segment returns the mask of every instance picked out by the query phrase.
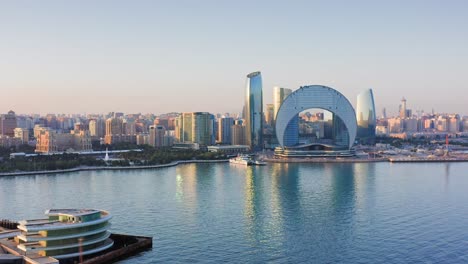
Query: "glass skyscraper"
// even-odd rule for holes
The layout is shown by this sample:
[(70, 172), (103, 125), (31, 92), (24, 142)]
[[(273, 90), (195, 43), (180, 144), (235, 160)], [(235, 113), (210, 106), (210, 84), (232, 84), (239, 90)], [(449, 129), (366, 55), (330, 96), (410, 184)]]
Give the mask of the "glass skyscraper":
[(356, 116), (358, 126), (357, 137), (360, 142), (366, 144), (375, 144), (375, 134), (376, 120), (375, 107), (372, 89), (368, 89), (357, 95)]
[(278, 86), (274, 87), (273, 95), (274, 105), (274, 118), (275, 120), (280, 107), (283, 102), (292, 92), (292, 90), (287, 88), (277, 87)]
[(234, 119), (230, 117), (223, 117), (218, 119), (218, 142), (222, 144), (231, 144), (232, 140), (232, 137), (231, 128), (234, 124)]
[(246, 98), (244, 109), (244, 115), (246, 130), (246, 144), (250, 146), (252, 151), (258, 151), (263, 149), (263, 109), (262, 80), (260, 72), (254, 72), (247, 75), (246, 90)]
[[(285, 132), (284, 141), (284, 146), (293, 146), (299, 144), (299, 117), (298, 115), (289, 121), (289, 122)], [(274, 87), (274, 115), (275, 119), (278, 112), (283, 102), (293, 91), (290, 89), (278, 87)]]

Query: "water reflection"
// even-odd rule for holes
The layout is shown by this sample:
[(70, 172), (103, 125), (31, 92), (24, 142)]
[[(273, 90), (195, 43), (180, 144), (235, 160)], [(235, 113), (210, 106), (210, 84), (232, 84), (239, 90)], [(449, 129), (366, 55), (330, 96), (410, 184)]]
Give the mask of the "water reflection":
[(359, 213), (359, 211), (374, 205), (375, 201), (374, 199), (369, 199), (369, 197), (373, 197), (376, 191), (375, 189), (376, 163), (354, 163), (353, 166), (354, 190), (355, 192), (355, 206)]
[[(366, 262), (381, 263), (460, 263), (467, 259), (466, 244), (468, 220), (467, 163), (435, 164), (411, 164), (363, 163), (359, 164), (270, 164), (264, 167), (238, 167), (228, 164), (195, 164), (155, 170), (85, 172), (55, 175), (16, 177), (0, 177), (0, 218), (19, 219), (41, 217), (47, 207), (91, 207), (107, 209), (113, 213), (113, 232), (149, 235), (154, 236), (154, 249), (122, 263), (183, 263), (187, 262), (238, 263), (358, 263)], [(451, 186), (444, 191), (444, 180)]]
[(448, 162), (444, 164), (445, 172), (445, 183), (444, 181), (445, 190), (447, 191), (450, 181), (450, 164), (452, 163)]
[[(261, 183), (256, 176), (256, 167), (252, 166), (245, 168), (244, 203), (244, 213), (246, 229), (247, 235), (249, 240), (253, 247), (256, 243), (262, 239), (258, 236), (261, 234), (260, 230), (263, 224), (264, 217), (261, 217), (261, 212), (258, 211), (262, 209), (261, 187)], [(241, 168), (236, 167), (237, 171)]]
[(220, 170), (209, 164), (189, 164), (185, 165), (179, 166), (176, 169), (175, 192), (175, 197), (179, 206), (183, 207), (187, 217), (191, 219), (191, 221), (206, 222), (210, 220), (204, 218), (204, 213), (216, 206), (219, 199), (219, 191), (216, 185), (216, 182), (223, 177), (222, 174), (218, 174)]
[(189, 165), (177, 166), (176, 169), (176, 197), (177, 201), (181, 207), (185, 208), (192, 216), (196, 213), (197, 209), (197, 188), (199, 183), (198, 180), (198, 170), (196, 164), (187, 164)]

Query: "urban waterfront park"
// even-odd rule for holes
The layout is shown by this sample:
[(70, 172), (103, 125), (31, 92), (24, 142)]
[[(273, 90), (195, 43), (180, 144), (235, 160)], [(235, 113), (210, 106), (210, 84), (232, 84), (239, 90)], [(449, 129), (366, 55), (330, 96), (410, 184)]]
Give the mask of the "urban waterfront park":
[(468, 192), (467, 163), (381, 163), (273, 163), (260, 167), (237, 166), (226, 163), (182, 164), (174, 167), (140, 170), (83, 171), (57, 174), (0, 177), (0, 216), (14, 220), (42, 217), (46, 208), (103, 208), (113, 213), (111, 232), (145, 235), (154, 237), (154, 248), (121, 263), (217, 262), (332, 263), (467, 263), (468, 225)]

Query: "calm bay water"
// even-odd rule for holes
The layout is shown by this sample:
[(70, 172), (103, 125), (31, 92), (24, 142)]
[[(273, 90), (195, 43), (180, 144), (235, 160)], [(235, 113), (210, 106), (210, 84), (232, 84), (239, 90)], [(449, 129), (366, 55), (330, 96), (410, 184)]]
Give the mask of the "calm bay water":
[(262, 167), (243, 167), (224, 164), (192, 164), (169, 168), (149, 170), (80, 172), (67, 174), (12, 177), (0, 177), (0, 217), (15, 220), (42, 217), (46, 208), (93, 208), (109, 210), (114, 216), (112, 228), (113, 232), (154, 236), (153, 249), (121, 263), (183, 263), (187, 262), (278, 263), (468, 263), (468, 163), (434, 163), (400, 164), (381, 163), (359, 164), (272, 164)]

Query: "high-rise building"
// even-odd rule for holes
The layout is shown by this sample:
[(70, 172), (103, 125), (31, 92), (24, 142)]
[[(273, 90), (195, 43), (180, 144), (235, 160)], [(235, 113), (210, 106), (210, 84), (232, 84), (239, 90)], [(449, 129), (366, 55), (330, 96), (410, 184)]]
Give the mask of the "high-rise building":
[(246, 131), (246, 127), (242, 124), (242, 120), (236, 120), (234, 124), (231, 128), (231, 134), (232, 138), (231, 143), (233, 145), (246, 145), (245, 135)]
[(368, 144), (375, 144), (375, 128), (376, 124), (375, 105), (374, 100), (373, 93), (372, 89), (368, 89), (360, 93), (357, 97), (356, 112), (356, 116), (358, 128), (357, 133), (357, 139), (363, 143)]
[(112, 117), (106, 120), (106, 134), (104, 140), (105, 144), (112, 144), (126, 142), (132, 143), (136, 143), (136, 139), (135, 135), (130, 135), (124, 134), (123, 124), (123, 120), (120, 118), (114, 117)]
[(206, 112), (191, 112), (189, 113), (184, 113), (175, 120), (175, 129), (174, 133), (175, 139), (179, 142), (186, 142), (197, 143), (203, 145), (210, 145), (214, 144), (215, 139), (214, 116)]
[(418, 120), (414, 118), (408, 118), (404, 120), (404, 128), (405, 132), (417, 132), (418, 130)]
[(448, 118), (445, 116), (439, 116), (437, 120), (436, 121), (435, 128), (436, 126), (437, 131), (443, 132), (447, 132), (448, 130), (449, 123), (448, 122)]
[(464, 116), (461, 121), (461, 131), (466, 132), (468, 132), (468, 117)]
[(137, 134), (136, 137), (136, 144), (139, 145), (149, 145), (149, 135), (147, 134)]
[(88, 130), (86, 125), (80, 122), (74, 124), (74, 129), (72, 130)]
[[(74, 125), (74, 120), (70, 118), (61, 116), (63, 117), (61, 117), (57, 118), (58, 128), (59, 130), (68, 131), (72, 129)], [(51, 122), (53, 123), (53, 121), (49, 121), (45, 120), (44, 126), (49, 126), (47, 125)]]
[(448, 128), (449, 132), (453, 133), (457, 133), (460, 132), (460, 116), (458, 115), (454, 115), (450, 117), (448, 121)]
[(92, 137), (103, 138), (105, 135), (106, 129), (105, 122), (103, 119), (99, 118), (97, 119), (91, 119), (89, 122), (89, 128), (90, 134)]
[(275, 116), (274, 109), (274, 104), (268, 104), (266, 105), (265, 114), (265, 121), (266, 125), (272, 127), (274, 124), (274, 114)]
[(161, 125), (153, 125), (149, 127), (149, 145), (153, 146), (154, 147), (161, 147), (165, 146), (164, 141), (164, 139), (166, 131), (165, 127)]
[(175, 120), (174, 137), (176, 142), (184, 142), (182, 141), (183, 137), (183, 118), (181, 114), (180, 116), (176, 117)]
[(174, 130), (175, 124), (175, 118), (171, 117), (159, 117), (154, 120), (154, 125), (163, 125), (166, 129), (167, 130)]
[(202, 145), (213, 145), (214, 127), (214, 119), (210, 113), (204, 112), (194, 112), (192, 122), (192, 143), (198, 143)]
[[(284, 146), (293, 146), (299, 143), (299, 117), (298, 115), (289, 122), (285, 131), (284, 142)], [(276, 123), (276, 117), (279, 110), (283, 102), (293, 91), (290, 89), (278, 87), (274, 87), (274, 119)]]
[(136, 134), (136, 130), (135, 121), (132, 119), (127, 118), (122, 121), (122, 134), (129, 135), (134, 135)]
[(407, 116), (406, 99), (403, 97), (401, 101), (399, 112), (399, 114), (400, 118), (406, 118)]
[(106, 135), (119, 135), (123, 134), (123, 124), (122, 119), (113, 117), (106, 120)]
[(146, 122), (146, 120), (138, 120), (135, 124), (135, 129), (136, 133), (148, 133), (148, 126)]
[(246, 133), (245, 137), (246, 141), (246, 145), (250, 146), (251, 150), (258, 151), (263, 149), (263, 104), (262, 83), (261, 72), (254, 72), (247, 75), (246, 90), (246, 99), (244, 107), (244, 116), (246, 129)]
[(29, 140), (29, 131), (28, 129), (20, 128), (15, 128), (14, 131), (14, 137), (20, 139), (22, 144), (27, 144)]
[(49, 128), (37, 127), (37, 131), (35, 128), (36, 146), (35, 152), (44, 153), (57, 152), (56, 135), (55, 131)]
[(174, 144), (174, 130), (166, 130), (164, 137), (164, 139), (163, 146), (173, 146)]
[(47, 114), (46, 117), (46, 127), (47, 127), (51, 128), (55, 130), (60, 129), (59, 123), (55, 114)]
[(6, 114), (2, 115), (0, 115), (0, 135), (5, 135), (10, 137), (14, 137), (14, 130), (17, 126), (17, 122), (15, 113), (14, 111), (10, 111)]
[(234, 123), (234, 119), (230, 117), (223, 117), (218, 119), (218, 142), (222, 144), (231, 144), (232, 140), (231, 127), (232, 127)]
[(399, 118), (391, 118), (389, 119), (388, 120), (388, 132), (391, 133), (400, 133), (404, 131), (404, 124), (403, 119)]
[(274, 120), (276, 120), (276, 116), (282, 103), (292, 92), (292, 90), (290, 89), (278, 87), (274, 87), (273, 95), (274, 105)]
[(192, 141), (192, 125), (193, 113), (182, 113), (182, 132), (180, 142), (188, 142)]
[(423, 129), (426, 130), (430, 130), (434, 129), (434, 125), (435, 121), (434, 119), (426, 119), (424, 120)]

